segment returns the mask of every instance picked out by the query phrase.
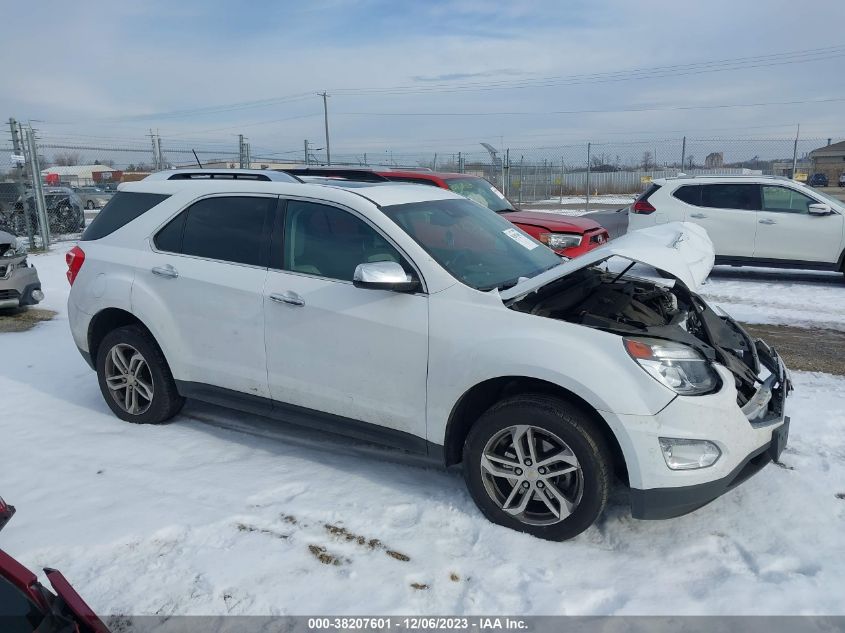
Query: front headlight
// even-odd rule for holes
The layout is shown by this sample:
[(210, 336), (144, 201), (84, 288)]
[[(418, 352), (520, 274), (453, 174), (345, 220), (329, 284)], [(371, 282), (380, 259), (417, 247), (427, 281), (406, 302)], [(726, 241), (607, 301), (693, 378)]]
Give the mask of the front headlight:
[(582, 236), (580, 235), (563, 233), (541, 233), (539, 240), (551, 248), (556, 250), (579, 246), (582, 240)]
[(623, 338), (624, 344), (629, 355), (651, 376), (680, 395), (701, 395), (714, 391), (719, 383), (718, 377), (708, 361), (696, 350), (688, 346), (670, 341), (647, 338)]
[(27, 254), (28, 250), (26, 246), (22, 243), (18, 243), (5, 251), (2, 256), (4, 258), (10, 258), (22, 256)]

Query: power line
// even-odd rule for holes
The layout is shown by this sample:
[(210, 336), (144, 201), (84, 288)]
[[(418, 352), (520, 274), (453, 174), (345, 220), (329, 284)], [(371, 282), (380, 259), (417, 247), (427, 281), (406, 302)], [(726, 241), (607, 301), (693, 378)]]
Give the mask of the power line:
[[(845, 46), (839, 45), (819, 48), (698, 62), (575, 75), (464, 83), (458, 85), (451, 83), (364, 88), (336, 88), (333, 93), (349, 96), (384, 95), (397, 95), (444, 92), (466, 92), (513, 89), (523, 89), (649, 79), (695, 74), (749, 69), (826, 60), (845, 56)], [(56, 125), (68, 125), (86, 122), (108, 123), (153, 120), (210, 114), (217, 114), (272, 106), (306, 100), (312, 96), (314, 92), (304, 92), (266, 99), (186, 109), (83, 121), (49, 122)]]
[(722, 104), (683, 106), (649, 107), (598, 109), (539, 111), (462, 112), (346, 112), (336, 113), (337, 115), (356, 116), (433, 116), (437, 117), (446, 116), (522, 116), (619, 113), (666, 111), (701, 110), (736, 108), (763, 107), (782, 105), (789, 105), (838, 102), (845, 101), (845, 97), (833, 97), (820, 99), (736, 104)]

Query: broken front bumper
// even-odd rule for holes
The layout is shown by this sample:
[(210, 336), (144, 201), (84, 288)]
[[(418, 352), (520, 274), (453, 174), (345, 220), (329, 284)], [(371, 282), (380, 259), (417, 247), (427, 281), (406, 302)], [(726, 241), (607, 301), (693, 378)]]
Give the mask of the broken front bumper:
[[(761, 382), (755, 394), (741, 410), (737, 403), (737, 394), (732, 373), (723, 366), (715, 366), (723, 385), (719, 392), (704, 396), (677, 397), (655, 416), (619, 416), (628, 433), (630, 447), (636, 455), (636, 464), (628, 459), (628, 447), (623, 445), (629, 470), (632, 517), (642, 519), (661, 519), (679, 516), (698, 509), (747, 480), (771, 462), (778, 460), (788, 438), (789, 419), (785, 414), (785, 400), (792, 388), (789, 372), (775, 351), (761, 341), (754, 341), (761, 365)], [(669, 470), (659, 447), (659, 437), (683, 438), (693, 440), (707, 440), (717, 445), (721, 452), (720, 459), (710, 467), (687, 470)]]

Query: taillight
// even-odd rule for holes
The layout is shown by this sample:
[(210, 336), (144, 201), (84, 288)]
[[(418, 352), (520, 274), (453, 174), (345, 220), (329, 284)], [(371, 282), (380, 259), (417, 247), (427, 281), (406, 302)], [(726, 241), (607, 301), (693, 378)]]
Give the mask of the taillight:
[(74, 246), (66, 255), (66, 261), (68, 268), (66, 275), (71, 286), (72, 286), (85, 260), (85, 252), (78, 246)]
[(639, 199), (633, 204), (631, 208), (632, 212), (640, 214), (650, 214), (657, 210), (651, 203), (644, 199)]

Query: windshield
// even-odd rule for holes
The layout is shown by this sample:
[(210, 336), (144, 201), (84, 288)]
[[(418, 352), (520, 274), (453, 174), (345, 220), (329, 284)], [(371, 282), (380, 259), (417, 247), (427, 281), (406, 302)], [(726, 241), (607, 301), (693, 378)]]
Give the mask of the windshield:
[(468, 200), (447, 199), (383, 207), (382, 211), (398, 225), (444, 268), (455, 278), (469, 286), (481, 290), (503, 289), (515, 285), (520, 279), (533, 277), (560, 264), (561, 260), (555, 253), (495, 213)]
[(459, 178), (447, 178), (445, 181), (449, 189), (454, 192), (497, 212), (514, 210), (512, 206), (504, 196), (492, 185), (487, 181), (478, 177), (463, 177)]

